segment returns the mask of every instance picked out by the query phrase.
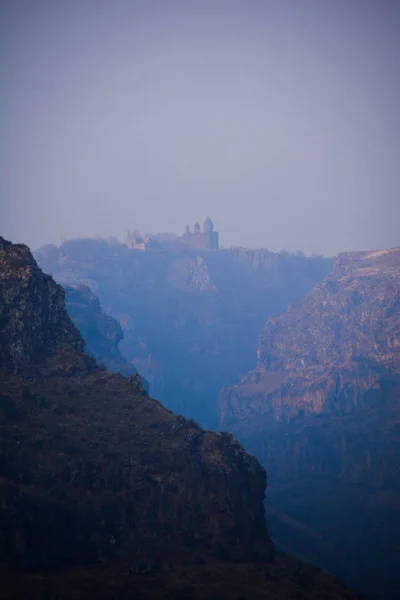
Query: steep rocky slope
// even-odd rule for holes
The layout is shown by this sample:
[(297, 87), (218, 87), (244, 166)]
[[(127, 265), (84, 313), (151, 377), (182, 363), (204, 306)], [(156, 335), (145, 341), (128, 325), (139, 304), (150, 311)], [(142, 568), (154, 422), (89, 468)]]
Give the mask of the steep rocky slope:
[(0, 598), (14, 599), (21, 598), (207, 598), (326, 598), (351, 600), (354, 596), (326, 574), (283, 556), (274, 561), (264, 519), (263, 499), (266, 479), (264, 470), (229, 434), (215, 435), (173, 414), (144, 392), (139, 376), (128, 377), (107, 373), (83, 352), (84, 342), (65, 311), (64, 290), (40, 270), (26, 245), (13, 245), (0, 238), (0, 569), (1, 581)]
[(124, 334), (118, 321), (103, 312), (98, 298), (87, 285), (80, 284), (73, 286), (65, 286), (65, 298), (67, 311), (72, 321), (79, 331), (86, 342), (85, 351), (111, 372), (118, 372), (124, 375), (134, 375), (138, 370), (122, 356), (119, 349), (119, 343), (123, 340)]
[(124, 331), (124, 339), (120, 344), (121, 353), (148, 379), (152, 391), (170, 408), (211, 427), (217, 425), (217, 400), (221, 388), (231, 385), (255, 365), (255, 352), (263, 325), (268, 316), (284, 311), (290, 303), (299, 301), (331, 269), (332, 261), (322, 258), (308, 258), (276, 254), (263, 250), (232, 249), (215, 251), (167, 250), (134, 251), (121, 244), (97, 240), (72, 240), (61, 245), (44, 247), (35, 254), (39, 264), (63, 284), (86, 283), (99, 298), (103, 309), (119, 321)]
[(220, 395), (219, 408), (221, 425), (234, 433), (262, 462), (268, 470), (271, 526), (279, 545), (331, 569), (364, 591), (394, 598), (400, 596), (400, 477), (400, 248), (386, 251), (344, 254), (336, 260), (333, 272), (310, 293), (297, 308), (291, 308), (283, 315), (268, 319), (259, 348), (257, 369)]

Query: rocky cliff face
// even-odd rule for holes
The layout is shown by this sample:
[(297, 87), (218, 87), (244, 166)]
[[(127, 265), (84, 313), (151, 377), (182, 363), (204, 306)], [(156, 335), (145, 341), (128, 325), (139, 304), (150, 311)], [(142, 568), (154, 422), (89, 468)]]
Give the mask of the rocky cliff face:
[(57, 364), (51, 365), (50, 357), (54, 363), (58, 355), (72, 362), (70, 368), (85, 368), (90, 363), (83, 352), (84, 342), (68, 317), (65, 306), (65, 294), (63, 288), (55, 284), (51, 277), (43, 274), (33, 259), (28, 247), (20, 244), (14, 245), (1, 238), (0, 245), (0, 286), (1, 291), (0, 314), (0, 366), (14, 372), (31, 369), (43, 369), (44, 362), (52, 368), (57, 368)]
[[(391, 251), (343, 255), (337, 260), (332, 274), (314, 288), (297, 309), (290, 308), (285, 314), (269, 319), (259, 346), (257, 369), (245, 378), (237, 387), (224, 394), (220, 409), (222, 422), (230, 418), (240, 418), (241, 405), (246, 418), (250, 417), (253, 403), (257, 404), (255, 412), (271, 412), (275, 419), (290, 418), (302, 412), (313, 414), (329, 411), (333, 413), (344, 414), (358, 407), (360, 403), (389, 393), (395, 381), (389, 374), (388, 369), (392, 369), (394, 374), (400, 370), (400, 341), (399, 334), (400, 312), (400, 249)], [(247, 400), (241, 401), (246, 395), (246, 388), (250, 393)]]
[[(303, 555), (337, 572), (366, 591), (381, 593), (382, 597), (397, 597), (400, 587), (397, 573), (400, 562), (400, 547), (392, 535), (383, 539), (383, 530), (397, 531), (400, 514), (399, 473), (400, 455), (400, 248), (385, 251), (345, 254), (337, 258), (332, 274), (314, 288), (299, 306), (267, 321), (259, 349), (257, 369), (249, 374), (238, 384), (221, 392), (219, 407), (221, 425), (233, 432), (267, 466), (270, 483), (270, 500), (275, 503), (274, 528), (283, 547), (294, 551), (298, 540), (303, 539)], [(372, 530), (381, 532), (372, 541), (369, 534)], [(386, 592), (381, 584), (385, 579), (389, 582)], [(362, 574), (368, 564), (368, 577)]]
[[(104, 525), (102, 545), (108, 545), (111, 538), (115, 540), (112, 550), (129, 542), (125, 535), (134, 536), (133, 545), (140, 547), (140, 537), (151, 529), (151, 521), (166, 524), (166, 533), (180, 531), (183, 536), (212, 536), (220, 529), (223, 538), (230, 531), (233, 536), (224, 551), (242, 554), (257, 552), (257, 544), (264, 559), (270, 554), (262, 505), (265, 483), (265, 472), (229, 435), (216, 436), (172, 414), (141, 391), (138, 378), (114, 376), (97, 367), (83, 352), (84, 342), (66, 313), (62, 288), (40, 271), (27, 247), (13, 245), (1, 240), (1, 282), (0, 293), (2, 312), (1, 348), (3, 429), (2, 434), (2, 476), (10, 487), (10, 493), (23, 494), (24, 486), (37, 486), (37, 493), (44, 495), (51, 505), (46, 489), (55, 485), (57, 504), (61, 510), (65, 499), (83, 489), (91, 490), (90, 512), (100, 520), (101, 513), (110, 526)], [(23, 559), (36, 561), (40, 555), (30, 544), (41, 544), (43, 539), (25, 531), (27, 525), (21, 512), (22, 523), (17, 537), (23, 549)], [(103, 490), (120, 509), (107, 520), (107, 507), (96, 497)], [(79, 524), (88, 510), (75, 497)], [(201, 499), (206, 484), (209, 506), (205, 507)], [(233, 503), (242, 506), (243, 514), (233, 514)], [(232, 502), (223, 506), (217, 501), (218, 496)], [(9, 543), (17, 543), (14, 532), (10, 531)], [(54, 555), (54, 548), (48, 548), (47, 561)], [(242, 521), (243, 545), (237, 526)], [(247, 503), (254, 501), (254, 511), (248, 511)], [(83, 552), (83, 545), (77, 545), (75, 552)], [(121, 502), (117, 495), (124, 491), (125, 495)], [(127, 526), (130, 518), (134, 528)]]
[(133, 375), (137, 373), (137, 369), (122, 356), (119, 349), (119, 343), (123, 340), (124, 336), (121, 326), (118, 321), (103, 312), (98, 298), (87, 285), (80, 284), (73, 286), (67, 286), (65, 290), (66, 294), (66, 306), (68, 314), (86, 342), (85, 351), (106, 367), (108, 371), (125, 375)]
[(284, 311), (290, 303), (299, 301), (332, 267), (329, 259), (286, 256), (262, 250), (252, 251), (238, 248), (213, 252), (186, 249), (142, 252), (130, 250), (124, 245), (98, 240), (72, 240), (58, 247), (53, 246), (41, 248), (36, 254), (39, 264), (63, 284), (87, 284), (98, 296), (105, 311), (119, 321), (124, 331), (124, 339), (120, 344), (121, 352), (149, 382), (152, 390), (168, 407), (209, 427), (217, 425), (217, 400), (221, 388), (234, 384), (238, 378), (255, 366), (256, 357), (255, 352), (263, 325), (268, 316)]
[[(354, 598), (340, 584), (319, 572), (283, 558), (272, 564), (272, 546), (265, 526), (263, 500), (265, 485), (265, 470), (228, 434), (215, 435), (171, 413), (144, 392), (138, 376), (128, 377), (107, 373), (83, 353), (84, 342), (65, 311), (63, 289), (40, 271), (26, 246), (14, 246), (0, 238), (0, 295), (1, 317), (0, 357), (0, 550), (1, 598), (99, 598), (201, 598), (231, 598), (246, 584), (246, 597), (295, 598), (303, 586), (309, 598), (320, 598), (322, 589), (327, 598)], [(262, 561), (259, 567), (243, 564), (234, 569), (232, 562)]]

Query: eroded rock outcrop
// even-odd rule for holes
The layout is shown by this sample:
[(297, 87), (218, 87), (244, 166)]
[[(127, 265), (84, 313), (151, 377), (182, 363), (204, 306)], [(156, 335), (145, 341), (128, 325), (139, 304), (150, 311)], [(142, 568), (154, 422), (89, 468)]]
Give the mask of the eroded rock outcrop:
[(271, 414), (275, 420), (290, 419), (301, 413), (317, 414), (322, 412), (342, 415), (373, 402), (387, 397), (396, 383), (400, 365), (400, 249), (379, 252), (342, 255), (337, 259), (333, 273), (315, 287), (298, 308), (290, 308), (286, 313), (268, 320), (258, 351), (257, 369), (244, 378), (239, 384), (221, 395), (220, 417), (222, 424), (231, 420), (251, 419), (252, 410), (256, 418), (261, 414)]
[(103, 312), (99, 299), (86, 284), (78, 284), (74, 286), (66, 286), (66, 306), (68, 314), (86, 342), (85, 351), (106, 367), (108, 371), (125, 375), (133, 375), (137, 373), (137, 369), (122, 356), (118, 347), (124, 336), (121, 326), (117, 320)]
[(97, 598), (212, 598), (232, 598), (245, 581), (247, 598), (255, 598), (267, 592), (270, 598), (299, 597), (299, 590), (305, 589), (308, 598), (338, 598), (355, 598), (342, 585), (320, 572), (283, 557), (272, 564), (273, 550), (265, 525), (263, 501), (266, 477), (263, 468), (228, 434), (215, 435), (168, 411), (144, 392), (138, 376), (128, 377), (107, 373), (83, 353), (84, 342), (66, 313), (62, 288), (40, 271), (26, 246), (14, 246), (0, 238), (0, 295), (1, 317), (0, 360), (0, 550), (1, 598)]
[(65, 306), (65, 294), (63, 288), (55, 283), (51, 277), (42, 273), (33, 258), (29, 249), (21, 244), (14, 245), (0, 237), (0, 286), (1, 291), (0, 312), (0, 367), (15, 372), (26, 371), (31, 368), (41, 371), (45, 368), (58, 368), (56, 362), (58, 356), (62, 356), (64, 366), (71, 362), (70, 370), (74, 367), (85, 370), (91, 364), (83, 352), (84, 342), (68, 317)]
[[(220, 424), (234, 433), (266, 466), (269, 476), (269, 497), (277, 509), (272, 519), (278, 542), (287, 549), (298, 552), (298, 540), (303, 539), (301, 554), (336, 572), (365, 591), (387, 597), (397, 597), (400, 589), (398, 570), (400, 563), (400, 548), (395, 535), (384, 538), (383, 531), (397, 531), (400, 514), (400, 401), (400, 249), (345, 254), (338, 257), (331, 275), (315, 287), (299, 306), (268, 320), (259, 347), (257, 369), (249, 374), (237, 385), (223, 391), (219, 397)], [(372, 541), (370, 531), (379, 531)]]

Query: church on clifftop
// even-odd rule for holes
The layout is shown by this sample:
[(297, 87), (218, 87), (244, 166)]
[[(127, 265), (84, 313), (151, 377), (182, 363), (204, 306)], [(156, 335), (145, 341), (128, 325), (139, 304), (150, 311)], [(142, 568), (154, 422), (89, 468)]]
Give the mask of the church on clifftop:
[(200, 230), (200, 226), (197, 221), (195, 225), (192, 233), (187, 225), (184, 233), (178, 240), (182, 243), (196, 249), (211, 249), (215, 250), (219, 249), (219, 234), (216, 230), (215, 232), (213, 223), (209, 216), (204, 220), (203, 231)]
[(159, 248), (170, 248), (178, 249), (183, 247), (199, 250), (219, 250), (219, 233), (214, 230), (214, 225), (209, 216), (204, 221), (202, 232), (198, 222), (196, 222), (192, 231), (190, 231), (190, 227), (186, 226), (184, 235), (178, 237), (171, 234), (160, 234), (141, 236), (137, 230), (128, 233), (124, 243), (131, 249), (144, 251)]

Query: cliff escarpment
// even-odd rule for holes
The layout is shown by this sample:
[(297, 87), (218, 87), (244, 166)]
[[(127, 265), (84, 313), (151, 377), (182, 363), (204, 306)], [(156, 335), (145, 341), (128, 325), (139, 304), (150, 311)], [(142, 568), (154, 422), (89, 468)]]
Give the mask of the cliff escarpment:
[(271, 415), (275, 421), (290, 420), (300, 414), (337, 414), (342, 416), (358, 409), (373, 407), (376, 401), (381, 402), (390, 394), (397, 381), (397, 375), (400, 371), (400, 249), (387, 251), (342, 255), (337, 260), (332, 274), (316, 286), (297, 308), (290, 307), (286, 313), (269, 319), (261, 338), (257, 368), (221, 397), (220, 416), (222, 423), (232, 420), (251, 419), (253, 407), (256, 419), (260, 413)]
[(255, 366), (255, 352), (263, 325), (268, 317), (286, 310), (289, 304), (299, 301), (321, 279), (331, 270), (332, 260), (275, 254), (266, 250), (249, 250), (238, 248), (214, 251), (191, 250), (187, 248), (140, 251), (131, 250), (122, 244), (88, 239), (67, 241), (60, 246), (44, 246), (36, 254), (39, 264), (64, 285), (86, 284), (98, 296), (105, 312), (118, 320), (125, 335), (119, 346), (123, 355), (149, 382), (152, 392), (171, 409), (198, 420), (204, 426), (217, 427), (217, 401), (220, 390), (233, 384)]
[(121, 326), (117, 320), (104, 313), (100, 304), (99, 298), (93, 293), (87, 285), (80, 284), (73, 286), (66, 286), (65, 291), (66, 307), (68, 314), (86, 342), (85, 350), (89, 355), (94, 357), (98, 363), (102, 364), (111, 372), (118, 372), (124, 375), (133, 375), (137, 373), (137, 369), (122, 356), (118, 344), (123, 340), (124, 336)]
[(271, 526), (278, 545), (330, 569), (365, 591), (387, 598), (397, 597), (400, 589), (398, 570), (400, 563), (399, 529), (400, 505), (399, 469), (400, 453), (400, 248), (382, 251), (344, 254), (338, 257), (333, 270), (298, 306), (268, 320), (259, 346), (257, 367), (236, 385), (223, 391), (219, 401), (220, 424), (235, 434), (262, 462), (269, 474), (269, 499), (272, 503)]
[(66, 313), (63, 289), (40, 270), (26, 245), (13, 245), (0, 238), (0, 497), (0, 550), (1, 598), (155, 598), (233, 598), (245, 584), (248, 597), (295, 598), (304, 587), (308, 598), (355, 598), (339, 583), (315, 569), (281, 557), (273, 563), (273, 548), (267, 534), (263, 502), (266, 479), (265, 470), (228, 434), (219, 435), (203, 430), (193, 423), (171, 413), (144, 391), (138, 374), (131, 377), (108, 373), (83, 353), (84, 341)]
[[(27, 487), (34, 486), (38, 495), (61, 510), (68, 500), (77, 512), (76, 524), (79, 529), (90, 512), (87, 528), (93, 520), (105, 521), (97, 548), (106, 546), (112, 554), (129, 542), (138, 548), (145, 548), (143, 537), (152, 537), (152, 525), (165, 523), (166, 535), (178, 531), (184, 536), (206, 538), (211, 533), (210, 548), (215, 544), (224, 552), (223, 537), (232, 536), (225, 548), (225, 553), (243, 555), (257, 553), (258, 537), (260, 557), (267, 558), (270, 553), (262, 506), (265, 484), (265, 471), (229, 435), (218, 436), (174, 415), (144, 393), (138, 376), (128, 378), (107, 373), (83, 353), (84, 342), (66, 312), (63, 289), (39, 269), (27, 247), (19, 245), (14, 246), (2, 240), (0, 248), (0, 271), (1, 339), (0, 352), (2, 415), (1, 478), (7, 490), (21, 502), (19, 533), (9, 531), (6, 543), (23, 548), (21, 559), (28, 561), (53, 561), (57, 554), (52, 546), (39, 552), (35, 545), (42, 543), (45, 537), (32, 535), (28, 528), (36, 526), (33, 514), (29, 525), (22, 510)], [(76, 544), (74, 552), (79, 555), (90, 547), (89, 537), (86, 544)], [(79, 500), (79, 491), (90, 491), (90, 502)], [(66, 551), (70, 545), (58, 544), (59, 535), (55, 537), (59, 553)], [(255, 500), (254, 512), (248, 510), (247, 502)], [(230, 500), (231, 504), (221, 505), (217, 497)], [(206, 506), (203, 501), (204, 485), (208, 488)], [(233, 515), (236, 502), (242, 513)], [(67, 527), (64, 535), (72, 535), (71, 527)], [(240, 521), (244, 538), (240, 540)], [(214, 535), (218, 529), (221, 533), (221, 539)], [(107, 518), (107, 505), (111, 511)]]
[(84, 354), (84, 342), (68, 317), (65, 306), (65, 293), (62, 287), (55, 284), (51, 277), (42, 273), (27, 247), (20, 244), (14, 245), (1, 238), (0, 247), (0, 280), (1, 292), (0, 315), (0, 366), (12, 372), (27, 371), (31, 368), (42, 372), (43, 368), (57, 369), (57, 356), (63, 356), (64, 364), (71, 360), (70, 369), (85, 370), (89, 368), (90, 362)]

